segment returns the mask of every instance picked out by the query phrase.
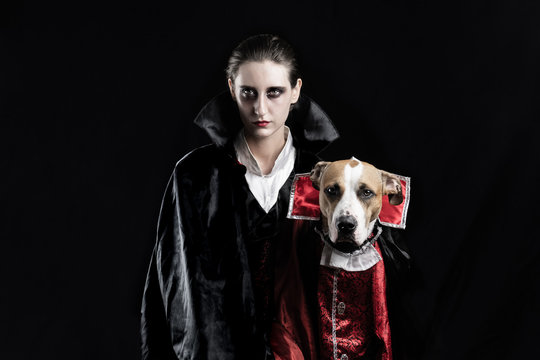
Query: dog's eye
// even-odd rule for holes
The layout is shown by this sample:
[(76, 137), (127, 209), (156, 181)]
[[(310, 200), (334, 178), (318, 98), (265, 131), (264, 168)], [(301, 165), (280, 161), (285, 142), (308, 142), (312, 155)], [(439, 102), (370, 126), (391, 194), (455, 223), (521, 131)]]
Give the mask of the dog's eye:
[(360, 192), (360, 196), (365, 199), (368, 199), (374, 196), (374, 194), (371, 190), (367, 189), (361, 189)]
[(331, 196), (337, 195), (338, 191), (338, 190), (337, 186), (330, 186), (325, 189), (325, 193)]

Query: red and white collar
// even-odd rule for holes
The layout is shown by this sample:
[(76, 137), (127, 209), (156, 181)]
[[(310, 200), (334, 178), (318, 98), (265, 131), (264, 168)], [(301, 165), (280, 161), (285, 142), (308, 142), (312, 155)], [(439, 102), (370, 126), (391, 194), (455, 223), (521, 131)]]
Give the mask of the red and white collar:
[[(289, 207), (287, 217), (291, 219), (312, 220), (320, 220), (319, 191), (313, 187), (309, 173), (302, 174), (296, 174), (292, 186), (290, 196)], [(382, 208), (379, 217), (379, 224), (387, 226), (402, 229), (406, 228), (406, 220), (410, 199), (410, 177), (395, 175), (400, 179), (404, 201), (399, 205), (390, 205), (387, 195), (383, 197)]]

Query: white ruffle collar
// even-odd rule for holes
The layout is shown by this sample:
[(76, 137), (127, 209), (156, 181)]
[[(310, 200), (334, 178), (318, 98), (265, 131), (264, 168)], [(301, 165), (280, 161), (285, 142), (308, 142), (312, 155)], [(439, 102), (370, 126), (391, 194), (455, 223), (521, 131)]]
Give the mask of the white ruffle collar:
[(377, 226), (377, 232), (375, 236), (367, 242), (359, 249), (351, 253), (342, 252), (331, 246), (325, 238), (323, 233), (317, 230), (324, 244), (320, 264), (328, 267), (342, 269), (348, 271), (365, 271), (377, 264), (382, 258), (374, 245), (375, 242), (382, 233), (382, 227)]

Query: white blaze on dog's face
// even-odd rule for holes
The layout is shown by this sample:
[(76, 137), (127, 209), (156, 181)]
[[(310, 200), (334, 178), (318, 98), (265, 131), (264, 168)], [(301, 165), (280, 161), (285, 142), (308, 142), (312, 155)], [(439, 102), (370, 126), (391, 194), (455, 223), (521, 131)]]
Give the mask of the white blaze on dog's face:
[(319, 200), (323, 223), (323, 231), (328, 234), (331, 242), (353, 242), (359, 245), (367, 239), (371, 232), (382, 207), (382, 195), (389, 195), (395, 196), (390, 202), (397, 205), (402, 201), (400, 181), (395, 175), (379, 170), (370, 164), (352, 158), (348, 160), (344, 160), (333, 162), (319, 162), (312, 171), (311, 178), (314, 186), (320, 189)]

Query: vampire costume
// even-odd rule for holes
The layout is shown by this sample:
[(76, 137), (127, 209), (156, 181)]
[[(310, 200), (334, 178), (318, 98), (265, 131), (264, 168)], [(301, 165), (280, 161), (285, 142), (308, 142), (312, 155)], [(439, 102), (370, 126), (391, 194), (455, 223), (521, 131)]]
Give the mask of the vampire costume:
[[(329, 282), (334, 273), (320, 275), (321, 241), (315, 229), (317, 222), (293, 213), (303, 201), (294, 195), (296, 175), (309, 173), (319, 159), (316, 154), (339, 136), (330, 120), (315, 102), (303, 94), (291, 111), (286, 123), (295, 150), (294, 167), (277, 193), (277, 199), (272, 206), (263, 208), (257, 196), (251, 190), (246, 178), (247, 164), (242, 163), (237, 140), (242, 126), (236, 106), (226, 91), (208, 103), (197, 116), (195, 123), (207, 132), (213, 143), (194, 150), (177, 163), (165, 191), (158, 221), (157, 237), (148, 272), (142, 306), (141, 330), (143, 359), (296, 359), (317, 360), (325, 352), (325, 324), (321, 317), (329, 303), (318, 294), (318, 285), (326, 275)], [(409, 257), (395, 239), (395, 229), (385, 226), (377, 241), (386, 267), (377, 269), (377, 277), (386, 274), (389, 288), (399, 269), (407, 268)]]
[(239, 162), (234, 144), (242, 126), (236, 106), (227, 91), (210, 101), (197, 116), (195, 123), (206, 131), (213, 143), (192, 151), (177, 163), (165, 191), (158, 222), (157, 239), (152, 256), (143, 298), (141, 326), (143, 359), (243, 359), (302, 358), (316, 360), (319, 352), (317, 291), (318, 241), (311, 227), (314, 222), (286, 218), (294, 174), (309, 172), (319, 159), (316, 154), (339, 136), (331, 121), (315, 102), (303, 95), (293, 107), (286, 122), (296, 151), (293, 169), (280, 189), (275, 204), (266, 212), (250, 190), (245, 177), (246, 166)]
[[(320, 229), (319, 191), (313, 187), (309, 174), (297, 174), (293, 182), (288, 217), (315, 221), (319, 223), (314, 230), (320, 237), (321, 252), (319, 256), (318, 283), (320, 358), (336, 360), (382, 360), (405, 359), (402, 350), (400, 356), (394, 356), (390, 322), (390, 314), (387, 298), (387, 277), (390, 282), (392, 292), (396, 292), (395, 287), (403, 284), (394, 284), (397, 274), (396, 269), (407, 265), (408, 254), (397, 246), (396, 229), (404, 229), (410, 198), (410, 178), (398, 175), (394, 175), (400, 180), (404, 201), (398, 205), (391, 205), (387, 197), (383, 197), (382, 208), (375, 227), (370, 237), (361, 246), (337, 246)], [(398, 332), (399, 344), (402, 348), (403, 334)], [(385, 263), (389, 264), (387, 273)], [(401, 310), (400, 317), (404, 318)], [(407, 331), (412, 332), (410, 326)]]

